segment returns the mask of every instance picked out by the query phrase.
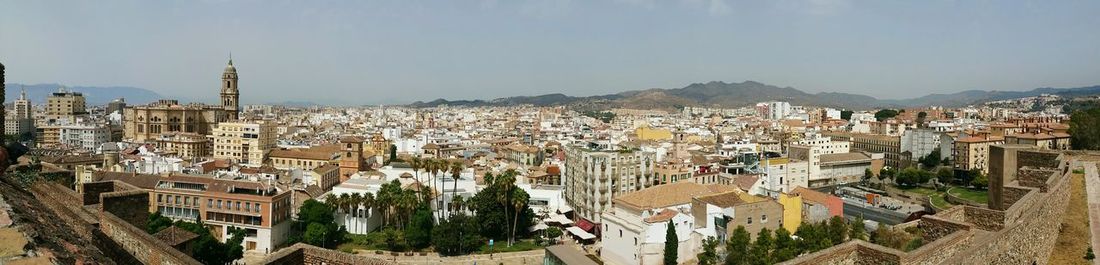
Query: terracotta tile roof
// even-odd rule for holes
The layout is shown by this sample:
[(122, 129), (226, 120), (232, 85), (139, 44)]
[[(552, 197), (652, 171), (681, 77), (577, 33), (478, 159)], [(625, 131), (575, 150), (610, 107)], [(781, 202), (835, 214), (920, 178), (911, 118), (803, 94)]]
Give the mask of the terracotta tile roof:
[(199, 237), (198, 235), (191, 232), (175, 226), (170, 226), (162, 230), (153, 235), (156, 238), (166, 243), (171, 246), (177, 246)]
[(119, 181), (144, 189), (154, 189), (161, 178), (156, 175), (138, 174), (127, 172), (118, 172), (97, 171), (93, 172), (94, 181)]
[(791, 194), (800, 196), (804, 200), (813, 202), (821, 204), (825, 204), (831, 199), (839, 199), (838, 197), (814, 190), (803, 187), (797, 187), (789, 193)]
[(733, 179), (734, 184), (744, 191), (749, 191), (752, 187), (760, 178), (756, 175), (735, 175)]
[(307, 160), (333, 160), (333, 152), (325, 152), (310, 150), (281, 149), (275, 149), (277, 150), (273, 150), (269, 153), (269, 157), (274, 158), (306, 159)]
[(852, 152), (848, 153), (822, 154), (819, 158), (821, 163), (827, 163), (844, 162), (853, 161), (868, 160), (871, 158), (867, 155), (862, 153), (856, 152)]
[(650, 223), (658, 223), (668, 221), (670, 220), (678, 214), (678, 212), (674, 210), (666, 208), (657, 214), (644, 219), (645, 222)]
[(969, 143), (993, 142), (998, 141), (1002, 141), (1005, 139), (1002, 137), (997, 137), (993, 136), (988, 138), (982, 137), (971, 136), (961, 139), (957, 139), (956, 142)]
[(721, 185), (717, 184), (705, 185), (689, 182), (677, 182), (675, 183), (660, 185), (625, 194), (613, 200), (618, 204), (640, 210), (661, 208), (690, 203), (693, 197), (702, 196), (717, 193), (737, 190), (737, 187), (730, 185)]
[(728, 192), (696, 197), (696, 199), (708, 204), (714, 205), (721, 208), (726, 208), (747, 203), (747, 201), (743, 200), (741, 194), (744, 192), (736, 191)]

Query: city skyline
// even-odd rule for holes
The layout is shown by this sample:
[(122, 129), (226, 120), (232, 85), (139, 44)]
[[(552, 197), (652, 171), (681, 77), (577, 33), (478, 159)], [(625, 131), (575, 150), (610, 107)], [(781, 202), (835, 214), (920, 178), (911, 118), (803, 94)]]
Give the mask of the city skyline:
[(290, 99), (326, 104), (399, 104), (437, 99), (486, 99), (554, 93), (585, 96), (654, 88), (676, 88), (708, 81), (739, 82), (749, 80), (811, 92), (848, 92), (892, 99), (971, 90), (1023, 90), (1041, 87), (1080, 87), (1100, 84), (1094, 74), (1100, 67), (1100, 37), (1090, 31), (1100, 25), (1100, 19), (1090, 15), (1094, 3), (1048, 3), (1008, 2), (993, 4), (944, 1), (914, 7), (904, 3), (875, 3), (840, 1), (784, 1), (761, 3), (726, 1), (495, 2), (459, 3), (336, 3), (305, 7), (297, 4), (241, 2), (143, 3), (3, 3), (14, 11), (0, 18), (0, 39), (6, 40), (0, 56), (8, 66), (8, 83), (58, 83), (75, 86), (130, 86), (150, 89), (167, 97), (210, 101), (218, 86), (215, 77), (231, 51), (245, 81), (240, 87), (247, 103), (280, 102)]

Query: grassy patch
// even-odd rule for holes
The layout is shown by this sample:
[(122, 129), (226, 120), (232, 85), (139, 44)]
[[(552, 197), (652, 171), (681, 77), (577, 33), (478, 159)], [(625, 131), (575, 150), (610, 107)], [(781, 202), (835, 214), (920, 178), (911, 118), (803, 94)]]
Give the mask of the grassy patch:
[(935, 194), (929, 195), (930, 200), (931, 204), (937, 208), (943, 209), (947, 209), (953, 206), (955, 206), (949, 202), (946, 201), (945, 198), (944, 194), (940, 193)]
[[(534, 240), (520, 240), (511, 246), (507, 246), (507, 242), (496, 242), (491, 252), (493, 253), (512, 252), (534, 250), (544, 248), (541, 246), (539, 246), (532, 241)], [(477, 252), (483, 254), (489, 254), (490, 250), (488, 245), (483, 245), (481, 249)]]
[(902, 187), (898, 186), (899, 189), (904, 191), (927, 196), (940, 193), (940, 192), (933, 189), (922, 187)]
[(1064, 218), (1060, 226), (1058, 237), (1055, 243), (1054, 249), (1050, 256), (1049, 264), (1092, 264), (1083, 258), (1090, 243), (1090, 230), (1088, 222), (1088, 208), (1083, 174), (1071, 174), (1071, 185), (1070, 198), (1065, 211)]
[(984, 204), (988, 202), (988, 192), (984, 190), (976, 190), (967, 188), (957, 187), (947, 191), (953, 195), (959, 198), (970, 201)]

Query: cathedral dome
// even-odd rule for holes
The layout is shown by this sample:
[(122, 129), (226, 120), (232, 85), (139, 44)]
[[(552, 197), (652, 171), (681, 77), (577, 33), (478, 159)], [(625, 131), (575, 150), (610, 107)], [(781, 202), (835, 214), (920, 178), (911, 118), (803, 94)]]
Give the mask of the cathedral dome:
[(233, 67), (232, 59), (230, 59), (227, 66), (225, 68), (224, 72), (230, 73), (228, 72), (236, 73), (236, 70), (234, 66)]

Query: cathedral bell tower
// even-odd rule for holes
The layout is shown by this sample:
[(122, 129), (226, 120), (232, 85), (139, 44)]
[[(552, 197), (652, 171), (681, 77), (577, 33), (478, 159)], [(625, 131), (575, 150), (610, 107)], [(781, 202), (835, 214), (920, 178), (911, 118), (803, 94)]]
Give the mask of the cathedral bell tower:
[(239, 103), (238, 76), (235, 68), (233, 64), (231, 57), (222, 75), (222, 86), (220, 94), (223, 108), (226, 112), (227, 120), (233, 121), (239, 119)]

